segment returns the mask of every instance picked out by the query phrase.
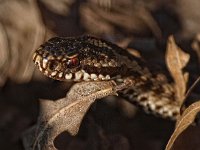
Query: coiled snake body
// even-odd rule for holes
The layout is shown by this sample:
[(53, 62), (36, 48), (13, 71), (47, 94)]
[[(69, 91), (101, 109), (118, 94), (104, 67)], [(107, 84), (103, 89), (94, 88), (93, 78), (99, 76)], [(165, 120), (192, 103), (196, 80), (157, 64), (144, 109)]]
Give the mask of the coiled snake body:
[(63, 37), (56, 37), (51, 39), (39, 47), (35, 52), (33, 57), (34, 63), (38, 66), (39, 70), (47, 76), (54, 79), (63, 81), (67, 81), (72, 80), (77, 82), (84, 81), (89, 81), (112, 80), (123, 82), (127, 77), (132, 79), (134, 83), (132, 86), (120, 92), (121, 96), (127, 99), (131, 102), (136, 104), (142, 107), (146, 112), (150, 112), (161, 117), (166, 118), (176, 119), (179, 113), (180, 105), (176, 101), (174, 92), (174, 88), (172, 84), (168, 82), (165, 75), (159, 72), (152, 70), (145, 62), (138, 58), (133, 56), (125, 50), (121, 48), (116, 45), (102, 39), (97, 38), (89, 36), (82, 36), (80, 37), (67, 38)]

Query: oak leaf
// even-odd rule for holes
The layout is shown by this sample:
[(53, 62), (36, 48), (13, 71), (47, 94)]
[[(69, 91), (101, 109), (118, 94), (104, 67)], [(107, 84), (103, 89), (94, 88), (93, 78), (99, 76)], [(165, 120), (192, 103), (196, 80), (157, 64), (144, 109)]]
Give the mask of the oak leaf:
[[(65, 98), (60, 99), (56, 101), (48, 100), (40, 100), (41, 108), (40, 115), (38, 121), (37, 126), (34, 127), (25, 135), (23, 140), (26, 150), (31, 149), (36, 149), (55, 150), (53, 141), (58, 135), (64, 131), (68, 131), (72, 135), (76, 135), (79, 129), (82, 120), (87, 111), (93, 102), (98, 99), (111, 95), (116, 95), (117, 91), (122, 89), (128, 87), (130, 82), (125, 83), (117, 85), (114, 81), (102, 81), (100, 82), (84, 82), (78, 83), (73, 86), (68, 93)], [(35, 136), (30, 136), (30, 134), (34, 134), (35, 132)]]

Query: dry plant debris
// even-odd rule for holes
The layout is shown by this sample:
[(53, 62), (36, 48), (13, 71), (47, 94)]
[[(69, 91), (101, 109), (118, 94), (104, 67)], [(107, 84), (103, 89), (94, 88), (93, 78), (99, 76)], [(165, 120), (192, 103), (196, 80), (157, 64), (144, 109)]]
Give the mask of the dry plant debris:
[(172, 77), (173, 77), (175, 84), (176, 93), (177, 101), (178, 101), (182, 104), (183, 101), (185, 97), (187, 85), (189, 75), (188, 72), (183, 73), (183, 69), (187, 64), (189, 60), (190, 56), (178, 47), (175, 43), (173, 36), (170, 36), (168, 40), (167, 50), (166, 54), (166, 58), (167, 66), (170, 72)]
[(196, 117), (196, 116), (200, 111), (200, 101), (196, 102), (192, 104), (185, 110), (181, 116), (177, 121), (175, 130), (172, 135), (166, 147), (166, 150), (171, 150), (173, 146), (174, 143), (180, 134), (186, 129), (193, 123), (194, 123), (194, 121)]
[(34, 68), (31, 58), (33, 52), (45, 37), (45, 29), (42, 23), (40, 18), (38, 9), (36, 6), (36, 2), (32, 0), (27, 2), (23, 1), (17, 2), (19, 1), (1, 1), (0, 10), (0, 34), (1, 32), (0, 41), (0, 47), (1, 45), (0, 54), (0, 87), (3, 86), (7, 78), (9, 78), (19, 83), (28, 82), (31, 78), (33, 74)]
[[(26, 149), (40, 149), (51, 150), (55, 149), (53, 142), (56, 137), (57, 136), (64, 131), (68, 131), (72, 135), (76, 135), (79, 129), (81, 122), (83, 118), (90, 106), (95, 100), (111, 95), (116, 95), (118, 90), (123, 90), (121, 89), (126, 88), (132, 84), (131, 81), (126, 80), (128, 82), (116, 85), (114, 81), (92, 82), (84, 82), (75, 84), (70, 90), (67, 95), (66, 98), (60, 99), (56, 101), (46, 100), (40, 100), (41, 105), (41, 109), (40, 114), (38, 121), (37, 126), (32, 128), (24, 137), (23, 142), (24, 140), (24, 145)], [(35, 137), (30, 135), (35, 133)]]
[[(172, 76), (175, 82), (175, 86), (177, 99), (180, 103), (180, 105), (184, 103), (185, 99), (187, 98), (186, 93), (187, 89), (187, 85), (189, 74), (188, 72), (183, 72), (183, 69), (187, 64), (189, 60), (190, 56), (178, 47), (175, 43), (173, 36), (170, 36), (168, 41), (166, 59), (167, 65)], [(189, 106), (188, 108), (184, 110), (182, 114), (180, 114), (179, 118), (178, 118), (176, 123), (176, 127), (171, 137), (168, 142), (167, 147), (166, 145), (166, 150), (171, 150), (173, 146), (174, 143), (180, 134), (195, 121), (196, 116), (200, 111), (200, 101), (197, 101)]]
[[(148, 31), (148, 30), (158, 38), (161, 38), (162, 33), (157, 23), (148, 9), (136, 1), (127, 0), (125, 1), (114, 1), (108, 0), (106, 3), (105, 0), (97, 1), (90, 1), (82, 4), (80, 8), (81, 22), (82, 24), (87, 30), (93, 34), (102, 34), (106, 33), (112, 35), (113, 33), (117, 33), (121, 32), (121, 29), (125, 34), (136, 33), (143, 33), (144, 31)], [(109, 4), (111, 3), (112, 5)], [(107, 11), (104, 10), (106, 9)]]
[[(36, 80), (38, 86), (53, 85), (45, 80), (41, 80), (43, 76), (34, 71), (34, 66), (31, 59), (32, 53), (44, 40), (56, 35), (68, 36), (75, 35), (79, 35), (83, 33), (94, 34), (114, 41), (117, 39), (127, 37), (132, 43), (141, 45), (141, 48), (133, 47), (140, 50), (143, 56), (143, 49), (148, 51), (153, 55), (145, 57), (148, 59), (152, 56), (160, 62), (162, 57), (154, 51), (159, 46), (155, 44), (151, 49), (152, 44), (144, 44), (145, 40), (148, 42), (152, 40), (158, 39), (165, 42), (165, 38), (170, 34), (175, 34), (179, 33), (178, 40), (192, 37), (199, 32), (199, 13), (198, 9), (200, 1), (196, 0), (170, 1), (161, 1), (125, 0), (88, 0), (84, 1), (72, 0), (59, 0), (55, 1), (43, 0), (25, 0), (21, 1), (9, 0), (1, 0), (0, 11), (0, 86), (1, 90), (0, 97), (0, 116), (1, 120), (0, 125), (0, 144), (1, 149), (22, 149), (20, 138), (20, 133), (27, 128), (30, 124), (34, 122), (38, 111), (36, 101), (38, 97), (42, 97), (49, 94), (49, 88), (46, 92), (34, 86)], [(163, 132), (155, 131), (156, 125), (150, 131), (149, 126), (156, 124), (160, 124), (161, 120), (149, 117), (147, 118), (140, 118), (140, 123), (135, 123), (133, 119), (127, 123), (130, 128), (124, 128), (125, 132), (129, 132), (129, 136), (121, 135), (124, 137), (130, 137), (126, 142), (137, 149), (147, 149), (147, 147), (153, 149), (160, 149), (168, 136), (163, 136)], [(189, 122), (193, 122), (193, 118), (199, 109), (195, 102), (194, 107), (190, 106), (192, 115), (188, 115), (185, 111), (177, 124), (177, 128), (167, 147), (169, 149), (183, 131), (182, 125), (185, 119)], [(179, 75), (175, 75), (177, 71), (175, 69), (174, 79), (177, 92), (177, 96), (181, 104), (184, 100), (184, 96), (187, 89), (186, 86), (187, 81), (185, 73), (179, 71)], [(191, 56), (192, 71), (190, 73), (190, 78), (197, 78), (199, 71), (199, 66), (196, 65), (195, 55)], [(171, 51), (169, 62), (175, 58), (175, 62), (181, 62), (179, 66), (181, 70), (184, 65), (179, 59), (181, 52)], [(193, 46), (200, 63), (199, 33)], [(58, 103), (48, 100), (41, 100), (42, 106), (45, 104), (52, 108)], [(131, 133), (129, 131), (133, 131), (131, 126), (133, 122), (138, 125), (135, 130), (140, 134)], [(172, 37), (169, 46), (176, 49), (178, 48), (175, 44)], [(149, 123), (145, 130), (140, 128), (146, 121)], [(192, 94), (199, 96), (199, 90), (195, 90)], [(161, 126), (169, 131), (172, 126), (163, 127), (163, 123)], [(85, 142), (78, 141), (75, 145), (80, 145)], [(173, 6), (173, 10), (168, 8), (169, 4)], [(24, 143), (30, 143), (25, 141), (30, 138), (24, 138)], [(53, 90), (57, 95), (60, 91)], [(179, 14), (177, 15), (173, 14), (174, 10)], [(9, 84), (10, 80), (16, 84)], [(140, 136), (146, 138), (144, 146), (144, 140)], [(182, 120), (183, 115), (188, 117)], [(120, 129), (127, 126), (123, 124)], [(165, 47), (159, 48), (159, 52)], [(119, 144), (118, 149), (121, 145), (117, 142), (112, 142)], [(163, 137), (158, 139), (154, 137)], [(177, 67), (172, 67), (173, 70)], [(183, 58), (189, 59), (184, 56)], [(29, 80), (33, 77), (33, 80)], [(186, 148), (182, 146), (182, 149)]]
[(200, 33), (198, 33), (195, 38), (193, 42), (192, 41), (192, 46), (197, 55), (198, 59), (198, 63), (200, 64)]

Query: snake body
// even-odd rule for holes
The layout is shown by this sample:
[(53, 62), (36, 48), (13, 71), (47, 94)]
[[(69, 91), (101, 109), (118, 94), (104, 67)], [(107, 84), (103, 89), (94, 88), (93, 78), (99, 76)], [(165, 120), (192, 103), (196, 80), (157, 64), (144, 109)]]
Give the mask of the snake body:
[(146, 111), (162, 117), (167, 118), (176, 119), (179, 114), (180, 108), (180, 104), (176, 100), (173, 84), (168, 81), (165, 75), (152, 69), (154, 67), (149, 67), (149, 65), (139, 58), (132, 55), (125, 50), (112, 43), (105, 40), (90, 36), (81, 36), (79, 37), (55, 37), (49, 40), (40, 46), (34, 53), (33, 60), (36, 65), (43, 74), (49, 77), (57, 80), (66, 81), (73, 81), (78, 82), (85, 81), (89, 81), (114, 80), (118, 82), (123, 82), (126, 78), (130, 78), (134, 83), (132, 86), (120, 92), (120, 95), (126, 99), (130, 102), (135, 104), (141, 107)]

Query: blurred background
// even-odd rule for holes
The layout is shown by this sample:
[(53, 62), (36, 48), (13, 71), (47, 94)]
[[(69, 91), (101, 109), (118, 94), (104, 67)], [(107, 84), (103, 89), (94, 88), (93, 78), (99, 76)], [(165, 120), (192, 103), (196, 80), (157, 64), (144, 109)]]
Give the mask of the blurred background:
[[(199, 77), (200, 65), (200, 14), (199, 10), (200, 0), (122, 0), (26, 0), (0, 0), (0, 149), (5, 150), (19, 150), (23, 149), (22, 139), (24, 131), (36, 123), (39, 112), (39, 99), (49, 99), (54, 100), (64, 97), (72, 83), (66, 83), (55, 81), (46, 77), (39, 72), (34, 65), (32, 59), (33, 52), (45, 41), (54, 36), (78, 36), (84, 34), (90, 34), (107, 40), (113, 42), (126, 49), (130, 49), (139, 54), (150, 63), (156, 63), (166, 69), (165, 62), (165, 54), (167, 39), (169, 35), (174, 35), (177, 43), (183, 50), (190, 54), (190, 61), (186, 69), (189, 73), (190, 79), (188, 87)], [(163, 150), (174, 128), (175, 123), (171, 121), (158, 118), (144, 113), (128, 103), (117, 98), (109, 97), (107, 101), (99, 101), (92, 106), (84, 120), (79, 133), (76, 137), (72, 137), (67, 133), (63, 133), (55, 139), (55, 144), (58, 149), (80, 150), (84, 149), (99, 150), (144, 150), (148, 149), (157, 150)], [(175, 149), (188, 150), (200, 150), (200, 128), (197, 126), (191, 126), (176, 142)], [(194, 90), (190, 97), (191, 101), (200, 99), (198, 86)]]

